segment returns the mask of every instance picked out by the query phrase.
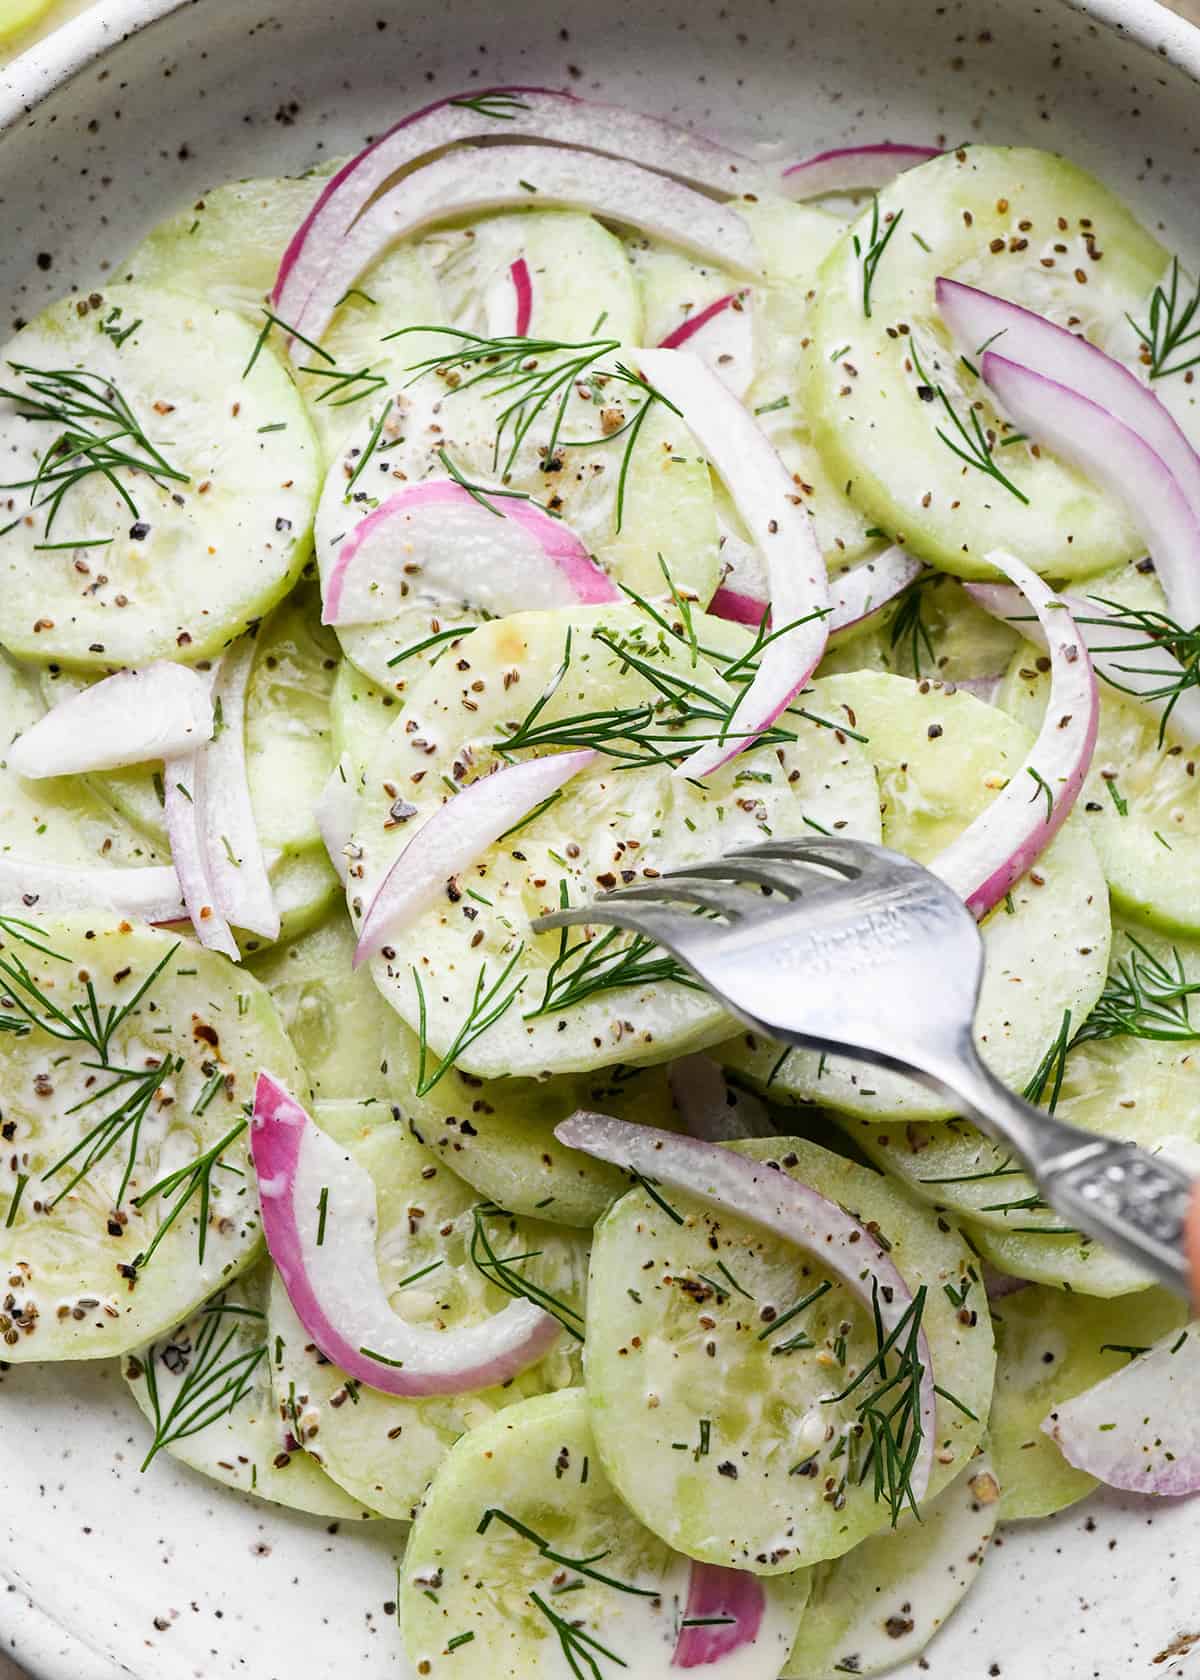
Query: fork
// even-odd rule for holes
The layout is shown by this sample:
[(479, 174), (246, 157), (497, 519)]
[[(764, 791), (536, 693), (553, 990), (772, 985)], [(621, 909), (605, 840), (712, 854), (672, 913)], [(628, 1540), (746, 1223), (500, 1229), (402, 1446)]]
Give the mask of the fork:
[(880, 845), (835, 837), (771, 841), (599, 896), (587, 906), (553, 912), (534, 921), (535, 930), (604, 923), (635, 931), (666, 949), (736, 1017), (784, 1044), (840, 1054), (908, 1074), (945, 1096), (1020, 1160), (1044, 1198), (1068, 1223), (1124, 1256), (1175, 1293), (1190, 1295), (1186, 1225), (1198, 1182), (1167, 1159), (1066, 1123), (1016, 1096), (993, 1075), (977, 1053), (972, 1029), (984, 968), (983, 946), (975, 920), (956, 893), (927, 868)]

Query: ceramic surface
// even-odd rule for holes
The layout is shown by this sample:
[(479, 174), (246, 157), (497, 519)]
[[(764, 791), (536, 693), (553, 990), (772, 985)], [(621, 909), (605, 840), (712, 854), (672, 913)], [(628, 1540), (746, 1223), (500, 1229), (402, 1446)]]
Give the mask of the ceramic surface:
[[(408, 107), (468, 85), (517, 81), (562, 86), (663, 113), (749, 141), (785, 138), (798, 154), (856, 139), (1017, 141), (1061, 149), (1114, 182), (1192, 258), (1200, 249), (1200, 198), (1194, 187), (1200, 128), (1200, 33), (1146, 0), (1098, 0), (1083, 12), (1043, 0), (616, 0), (563, 10), (536, 0), (282, 0), (276, 11), (255, 0), (106, 0), (0, 74), (0, 326), (31, 316), (50, 297), (115, 270), (122, 252), (159, 218), (229, 176), (299, 169), (354, 147)], [(163, 1459), (142, 1477), (143, 1424), (111, 1366), (0, 1370), (0, 1648), (50, 1680), (196, 1680), (243, 1675), (261, 1680), (353, 1674), (408, 1680), (393, 1617), (398, 1528), (323, 1525), (214, 1487)], [(963, 1611), (901, 1680), (928, 1674), (948, 1680), (1094, 1680), (1200, 1672), (1200, 1506), (1101, 1496), (1053, 1521), (1007, 1531)]]

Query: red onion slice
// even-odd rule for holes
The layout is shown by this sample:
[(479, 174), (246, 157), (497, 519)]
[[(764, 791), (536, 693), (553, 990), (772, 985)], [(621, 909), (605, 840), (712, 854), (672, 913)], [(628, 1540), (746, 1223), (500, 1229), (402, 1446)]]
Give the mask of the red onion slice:
[(208, 679), (184, 666), (164, 661), (136, 670), (124, 670), (93, 684), (59, 703), (15, 741), (7, 754), (9, 767), (25, 778), (38, 778), (112, 770), (187, 753), (209, 739), (213, 730), (213, 704)]
[(789, 196), (798, 200), (830, 194), (883, 188), (904, 171), (940, 155), (937, 148), (905, 144), (881, 143), (872, 145), (827, 150), (782, 170), (779, 187)]
[(362, 211), (395, 176), (445, 148), (468, 141), (535, 139), (621, 157), (719, 194), (733, 195), (758, 184), (762, 173), (751, 160), (730, 149), (664, 121), (544, 88), (516, 86), (472, 91), (437, 102), (412, 113), (352, 159), (332, 177), (285, 251), (272, 300), (283, 319), (293, 322), (307, 302), (319, 274)]
[(638, 358), (643, 376), (682, 413), (683, 422), (721, 476), (755, 544), (765, 558), (775, 621), (783, 630), (764, 648), (757, 673), (739, 700), (726, 740), (707, 743), (678, 766), (675, 775), (695, 778), (708, 775), (742, 751), (773, 723), (800, 691), (823, 654), (827, 639), (828, 579), (809, 514), (799, 502), (792, 479), (756, 421), (703, 362), (691, 352), (657, 349), (640, 351)]
[[(848, 630), (880, 610), (913, 583), (925, 570), (924, 565), (901, 548), (893, 546), (842, 574), (828, 579), (831, 611), (826, 621), (829, 635)], [(721, 585), (706, 610), (716, 616), (758, 628), (769, 609), (768, 603), (741, 590)]]
[(561, 1334), (557, 1320), (526, 1300), (515, 1301), (482, 1324), (447, 1332), (408, 1323), (393, 1311), (381, 1281), (375, 1248), (378, 1219), (375, 1186), (368, 1172), (316, 1126), (302, 1106), (268, 1073), (259, 1073), (255, 1094), (252, 1141), (266, 1243), (298, 1317), (322, 1354), (360, 1382), (389, 1394), (411, 1397), (459, 1394), (504, 1383), (545, 1355)]
[(188, 917), (201, 944), (239, 962), (240, 952), (228, 923), (219, 910), (216, 889), (210, 871), (209, 839), (200, 805), (200, 754), (196, 752), (164, 761), (164, 814), (171, 852)]
[(246, 694), (255, 656), (255, 640), (246, 636), (223, 656), (214, 686), (214, 707), (221, 722), (214, 737), (200, 752), (197, 820), (209, 855), (209, 876), (220, 912), (231, 925), (273, 941), (278, 936), (281, 924), (257, 828), (248, 781), (245, 739)]
[(693, 1670), (716, 1662), (757, 1640), (766, 1611), (766, 1596), (761, 1580), (747, 1572), (693, 1561), (690, 1568), (688, 1596), (684, 1616), (685, 1625), (680, 1630), (671, 1667)]
[(349, 755), (344, 753), (326, 783), (315, 810), (317, 826), (331, 863), (344, 886), (348, 878), (348, 858), (346, 849), (351, 840), (356, 796)]
[(668, 1077), (672, 1096), (688, 1135), (712, 1143), (718, 1143), (770, 1136), (773, 1130), (765, 1105), (753, 1094), (736, 1088), (729, 1083), (721, 1066), (707, 1055), (695, 1054), (673, 1060)]
[(953, 888), (977, 918), (987, 915), (1037, 859), (1068, 817), (1090, 768), (1098, 728), (1099, 700), (1095, 675), (1084, 639), (1068, 607), (1022, 562), (1009, 555), (989, 553), (986, 560), (1012, 578), (1036, 613), (1045, 634), (1051, 661), (1051, 690), (1043, 724), (1029, 756), (993, 801), (929, 867)]
[(470, 784), (445, 802), (415, 834), (384, 876), (364, 916), (354, 959), (355, 968), (377, 952), (432, 904), (452, 877), (469, 867), (484, 851), (595, 759), (595, 750), (587, 749), (539, 757), (504, 767)]
[(42, 860), (0, 856), (0, 909), (12, 914), (108, 910), (119, 916), (158, 924), (180, 920), (186, 913), (176, 869), (168, 866), (128, 867), (71, 867), (46, 863)]
[[(310, 340), (321, 340), (344, 294), (390, 245), (447, 219), (533, 204), (542, 207), (578, 209), (665, 239), (698, 256), (746, 277), (756, 275), (760, 265), (752, 232), (739, 214), (683, 184), (624, 160), (558, 146), (506, 145), (449, 152), (402, 179), (379, 199), (328, 248), (328, 258), (303, 306), (286, 318), (290, 326)], [(296, 339), (292, 349), (309, 353)]]
[[(1064, 593), (1063, 597), (1087, 646), (1097, 675), (1120, 691), (1126, 699), (1161, 717), (1169, 714), (1171, 730), (1192, 742), (1200, 742), (1200, 690), (1182, 686), (1183, 668), (1167, 649), (1147, 634), (1122, 621), (1117, 609), (1094, 599)], [(1044, 631), (1019, 591), (1004, 585), (967, 583), (965, 589), (978, 605), (1041, 647), (1047, 646)], [(1161, 694), (1163, 688), (1171, 692), (1165, 699)]]
[(988, 350), (981, 360), (981, 375), (1019, 428), (1089, 476), (1126, 508), (1152, 553), (1173, 616), (1188, 628), (1200, 622), (1200, 505), (1194, 509), (1175, 474), (1141, 434), (1078, 391)]
[(1041, 1425), (1070, 1463), (1109, 1486), (1138, 1493), (1171, 1496), (1200, 1492), (1200, 1412), (1195, 1401), (1200, 1389), (1200, 1325), (1193, 1323), (1188, 1330), (1171, 1332), (1122, 1369), (1054, 1409)]
[[(903, 1275), (864, 1228), (843, 1209), (786, 1173), (718, 1145), (597, 1114), (579, 1112), (557, 1126), (554, 1134), (563, 1145), (692, 1195), (711, 1206), (732, 1213), (817, 1256), (823, 1268), (837, 1277), (870, 1311), (877, 1304), (885, 1331), (895, 1330), (914, 1301)], [(914, 1501), (926, 1492), (933, 1459), (936, 1413), (935, 1381), (927, 1337), (921, 1329), (918, 1346), (922, 1367), (920, 1413), (921, 1445), (912, 1480)]]
[(679, 349), (686, 345), (695, 352), (740, 401), (744, 397), (755, 375), (754, 332), (750, 291), (744, 290), (723, 295), (702, 309), (690, 315), (660, 341), (659, 349)]
[(521, 255), (511, 264), (509, 274), (514, 294), (515, 304), (514, 335), (520, 337), (528, 336), (532, 314), (533, 300), (532, 282), (527, 260)]
[[(937, 299), (944, 321), (972, 357), (984, 347), (994, 345), (997, 354), (1065, 387), (1098, 406), (1137, 435), (1173, 475), (1192, 512), (1193, 523), (1200, 522), (1200, 456), (1161, 400), (1135, 373), (1079, 335), (1017, 305), (947, 278), (937, 281)], [(1200, 621), (1200, 566), (1194, 561), (1182, 579), (1163, 580), (1170, 600), (1188, 627)], [(1081, 410), (1078, 424), (1087, 424)]]
[(616, 602), (624, 598), (567, 524), (527, 501), (498, 496), (487, 508), (454, 480), (438, 478), (403, 487), (360, 521), (342, 543), (324, 584), (323, 622), (336, 626), (388, 622), (411, 606), (414, 593), (458, 607), (467, 599), (499, 617), (528, 607), (532, 601), (545, 608)]

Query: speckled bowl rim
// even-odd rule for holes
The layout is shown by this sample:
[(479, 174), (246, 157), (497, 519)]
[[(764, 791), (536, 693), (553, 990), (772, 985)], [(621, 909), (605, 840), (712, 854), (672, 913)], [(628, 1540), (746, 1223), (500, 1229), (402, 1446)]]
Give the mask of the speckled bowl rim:
[[(188, 7), (218, 2), (214, 0), (98, 0), (97, 4), (12, 61), (0, 74), (0, 134), (28, 119), (42, 101), (139, 32)], [(30, 1674), (48, 1680), (116, 1680), (131, 1673), (124, 1665), (116, 1665), (82, 1641), (55, 1618), (43, 1611), (7, 1573), (0, 1569), (0, 1615), (9, 1644)], [(1200, 84), (1200, 28), (1154, 0), (1057, 0), (1119, 37), (1131, 41)]]

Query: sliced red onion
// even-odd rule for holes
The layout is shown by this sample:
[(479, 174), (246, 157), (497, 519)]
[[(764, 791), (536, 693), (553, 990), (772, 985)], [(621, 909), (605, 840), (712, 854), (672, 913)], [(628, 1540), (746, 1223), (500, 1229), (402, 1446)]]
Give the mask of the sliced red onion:
[(330, 180), (286, 249), (272, 299), (281, 318), (293, 323), (309, 299), (321, 271), (366, 206), (396, 176), (446, 148), (468, 141), (541, 140), (623, 158), (720, 194), (734, 195), (758, 184), (762, 172), (751, 160), (728, 148), (661, 120), (545, 88), (516, 86), (472, 91), (434, 103), (409, 115), (347, 163)]
[[(884, 607), (922, 574), (925, 566), (900, 547), (893, 546), (847, 571), (828, 580), (831, 610), (827, 621), (829, 635), (848, 630)], [(768, 603), (743, 591), (721, 585), (706, 610), (713, 615), (758, 629), (768, 609)]]
[(775, 621), (782, 629), (762, 652), (757, 673), (739, 700), (726, 739), (706, 743), (684, 761), (674, 774), (694, 778), (708, 775), (742, 751), (773, 723), (801, 690), (823, 653), (827, 639), (828, 582), (825, 565), (810, 517), (796, 495), (791, 477), (756, 421), (702, 361), (691, 352), (656, 349), (638, 353), (642, 374), (682, 415), (683, 422), (721, 476), (754, 543), (765, 558)]
[(533, 297), (531, 274), (526, 260), (522, 255), (511, 264), (509, 274), (515, 298), (514, 336), (528, 337), (532, 313)]
[(255, 640), (246, 636), (227, 651), (220, 662), (214, 688), (214, 708), (220, 721), (212, 741), (199, 754), (197, 818), (201, 839), (209, 855), (209, 877), (219, 910), (230, 924), (269, 940), (277, 939), (281, 923), (257, 829), (248, 780), (245, 735), (246, 694), (255, 656)]
[(980, 1267), (987, 1297), (990, 1303), (1001, 1300), (1008, 1296), (1031, 1287), (1030, 1281), (999, 1271), (984, 1261), (979, 1261)]
[(350, 842), (353, 830), (355, 800), (356, 796), (349, 754), (344, 753), (326, 783), (315, 810), (317, 827), (330, 860), (343, 885), (348, 879), (348, 858), (346, 849)]
[(1087, 475), (1125, 507), (1153, 556), (1173, 616), (1188, 628), (1200, 622), (1200, 507), (1193, 507), (1174, 473), (1140, 433), (1074, 389), (988, 350), (980, 363), (982, 375), (1004, 409), (1023, 431)]
[(449, 880), (470, 866), (484, 851), (595, 759), (595, 750), (588, 749), (544, 756), (504, 767), (470, 784), (445, 802), (416, 833), (386, 873), (364, 916), (354, 959), (355, 968), (375, 954), (434, 902)]
[(483, 1323), (449, 1332), (409, 1323), (393, 1311), (380, 1278), (376, 1249), (378, 1217), (375, 1187), (369, 1173), (315, 1124), (302, 1106), (268, 1073), (259, 1073), (255, 1094), (252, 1141), (266, 1243), (298, 1318), (322, 1354), (354, 1378), (382, 1392), (409, 1397), (459, 1394), (505, 1383), (544, 1356), (561, 1334), (557, 1320), (526, 1300), (515, 1301)]
[(761, 1581), (748, 1572), (692, 1561), (690, 1568), (688, 1598), (671, 1666), (682, 1669), (693, 1669), (717, 1662), (756, 1640), (761, 1628), (766, 1608), (766, 1595)]
[(124, 670), (93, 684), (59, 703), (15, 741), (7, 754), (9, 766), (23, 777), (36, 778), (112, 770), (187, 753), (209, 739), (213, 730), (213, 704), (208, 679), (185, 666), (163, 661), (135, 670)]
[(985, 916), (1034, 863), (1068, 817), (1090, 768), (1098, 730), (1099, 700), (1095, 675), (1084, 639), (1068, 607), (1021, 560), (994, 551), (985, 558), (1013, 579), (1037, 615), (1045, 633), (1051, 661), (1051, 689), (1044, 721), (1030, 754), (992, 803), (928, 866), (953, 888), (977, 918)]
[(1175, 1497), (1200, 1491), (1200, 1410), (1195, 1402), (1200, 1389), (1200, 1325), (1194, 1323), (1186, 1330), (1172, 1331), (1122, 1369), (1054, 1409), (1041, 1425), (1070, 1463), (1109, 1486), (1138, 1493)]
[(729, 1083), (721, 1066), (707, 1055), (695, 1054), (673, 1060), (668, 1076), (672, 1095), (688, 1135), (707, 1142), (718, 1143), (770, 1136), (773, 1131), (765, 1105), (753, 1094), (736, 1088)]
[(450, 478), (431, 478), (398, 490), (361, 521), (341, 544), (324, 584), (323, 622), (339, 626), (390, 621), (410, 606), (413, 593), (459, 605), (468, 599), (498, 616), (527, 608), (532, 601), (545, 608), (618, 602), (623, 596), (569, 527), (529, 501), (499, 496), (488, 507)]
[[(1191, 741), (1200, 741), (1200, 691), (1182, 685), (1183, 669), (1163, 645), (1123, 620), (1116, 609), (1091, 598), (1065, 594), (1061, 598), (1067, 604), (1086, 643), (1098, 676), (1122, 692), (1125, 698), (1161, 717), (1169, 710), (1172, 731)], [(1046, 641), (1043, 629), (1019, 591), (1004, 585), (966, 583), (965, 588), (973, 600), (996, 618), (1011, 625), (1032, 642), (1045, 648)], [(1176, 695), (1173, 701), (1160, 695), (1164, 688)]]
[[(1172, 475), (1190, 509), (1192, 529), (1200, 525), (1200, 457), (1163, 402), (1135, 373), (1079, 335), (1017, 305), (947, 278), (937, 281), (937, 299), (944, 320), (971, 357), (994, 344), (997, 356), (1042, 376), (1106, 411), (1112, 420), (1129, 429)], [(1041, 409), (1030, 415), (1029, 433), (1047, 439), (1055, 450), (1100, 477), (1095, 462), (1106, 465), (1106, 481), (1115, 477), (1138, 490), (1136, 503), (1123, 495), (1136, 521), (1152, 496), (1129, 461), (1118, 458), (1105, 462), (1104, 446), (1082, 435), (1077, 442), (1088, 455), (1072, 456), (1040, 426)], [(1200, 561), (1194, 548), (1173, 567), (1169, 557), (1179, 552), (1176, 545), (1166, 545), (1167, 562), (1156, 556), (1173, 614), (1188, 627), (1200, 622)], [(1085, 411), (1062, 414), (1062, 423), (1085, 434), (1091, 422)], [(1055, 398), (1046, 423), (1057, 427), (1060, 404)]]
[(39, 860), (0, 856), (0, 908), (11, 914), (109, 910), (117, 915), (156, 924), (173, 922), (185, 915), (184, 903), (176, 870), (168, 866), (128, 867), (68, 867)]
[[(563, 1145), (694, 1196), (709, 1205), (742, 1218), (817, 1256), (823, 1268), (838, 1277), (851, 1293), (871, 1311), (876, 1303), (886, 1331), (895, 1329), (914, 1302), (908, 1283), (885, 1251), (848, 1212), (783, 1171), (719, 1145), (598, 1114), (579, 1112), (557, 1126), (554, 1134)], [(913, 1498), (919, 1500), (926, 1490), (933, 1461), (936, 1415), (935, 1379), (927, 1337), (922, 1329), (917, 1346), (922, 1366), (920, 1407), (921, 1445), (913, 1476)]]
[(791, 198), (802, 199), (831, 194), (884, 188), (902, 172), (940, 155), (937, 148), (904, 144), (881, 143), (871, 145), (827, 150), (782, 170), (780, 187)]
[(994, 704), (1004, 681), (1004, 672), (977, 677), (955, 679), (952, 686), (970, 693), (988, 704)]
[[(390, 189), (328, 247), (326, 263), (302, 306), (286, 317), (289, 326), (310, 340), (320, 341), (344, 295), (370, 265), (394, 243), (447, 219), (530, 205), (579, 209), (664, 239), (740, 275), (755, 276), (760, 266), (753, 235), (741, 215), (681, 183), (624, 160), (556, 146), (507, 144), (447, 153), (407, 176)], [(292, 348), (309, 354), (297, 338)]]
[(740, 400), (745, 396), (754, 376), (754, 333), (750, 291), (729, 292), (688, 317), (659, 343), (659, 349), (679, 349), (687, 344)]
[(201, 944), (239, 962), (240, 952), (230, 927), (218, 907), (216, 887), (210, 872), (210, 847), (200, 802), (200, 753), (196, 752), (164, 761), (164, 815), (173, 860), (188, 917)]

